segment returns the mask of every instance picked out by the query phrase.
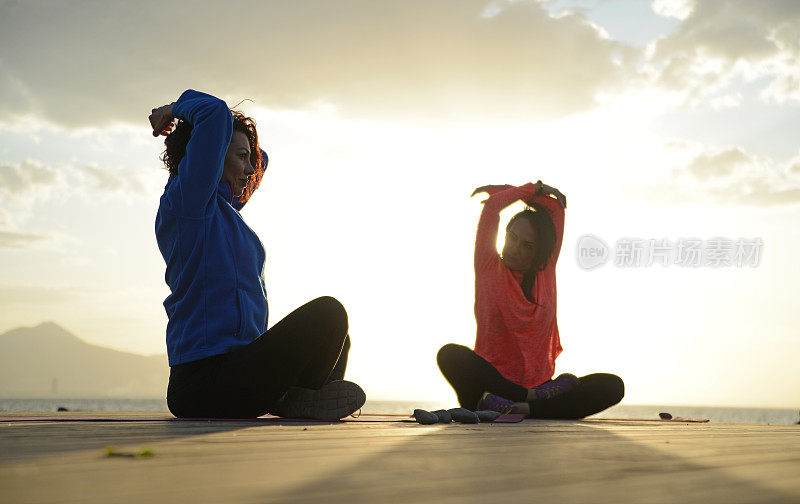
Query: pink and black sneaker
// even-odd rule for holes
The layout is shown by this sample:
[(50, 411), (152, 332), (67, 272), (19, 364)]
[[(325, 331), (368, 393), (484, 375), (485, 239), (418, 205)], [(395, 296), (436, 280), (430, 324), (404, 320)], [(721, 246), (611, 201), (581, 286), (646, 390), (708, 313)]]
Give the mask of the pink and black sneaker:
[(569, 373), (565, 373), (534, 388), (538, 399), (549, 399), (568, 392), (576, 388), (580, 383), (579, 379), (574, 375)]
[(476, 407), (476, 411), (495, 411), (504, 414), (509, 414), (520, 413), (514, 402), (499, 396), (486, 392), (485, 392), (479, 401)]

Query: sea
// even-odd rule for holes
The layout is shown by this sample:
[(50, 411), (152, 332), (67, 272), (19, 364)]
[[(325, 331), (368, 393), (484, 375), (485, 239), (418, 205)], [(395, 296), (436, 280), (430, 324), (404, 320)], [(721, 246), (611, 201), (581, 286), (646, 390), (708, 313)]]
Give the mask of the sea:
[[(659, 419), (659, 413), (668, 413), (674, 417), (682, 417), (696, 419), (707, 419), (714, 422), (783, 425), (800, 424), (800, 412), (796, 409), (742, 408), (663, 405), (627, 405), (623, 404), (612, 407), (594, 416), (596, 418)], [(0, 417), (3, 412), (54, 412), (62, 408), (71, 411), (113, 412), (126, 411), (138, 412), (143, 411), (168, 412), (165, 399), (152, 398), (0, 398)], [(362, 409), (363, 414), (404, 414), (411, 415), (414, 409), (421, 408), (430, 411), (441, 408), (451, 408), (457, 405), (430, 401), (392, 401), (368, 400)]]

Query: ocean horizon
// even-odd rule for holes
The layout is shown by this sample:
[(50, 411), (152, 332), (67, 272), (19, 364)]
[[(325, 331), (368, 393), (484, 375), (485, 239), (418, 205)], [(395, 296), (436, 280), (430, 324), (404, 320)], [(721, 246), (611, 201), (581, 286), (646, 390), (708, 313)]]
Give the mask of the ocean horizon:
[[(658, 419), (661, 412), (669, 413), (674, 417), (681, 417), (697, 419), (707, 419), (713, 422), (761, 424), (776, 425), (791, 425), (800, 423), (800, 413), (797, 409), (779, 408), (717, 407), (667, 405), (629, 405), (623, 404), (615, 406), (596, 415), (591, 418)], [(166, 400), (159, 398), (0, 398), (0, 412), (54, 412), (64, 408), (69, 411), (94, 411), (105, 412), (138, 411), (168, 412)], [(443, 408), (451, 408), (458, 405), (434, 401), (404, 401), (368, 400), (362, 409), (362, 414), (410, 414), (417, 408), (432, 410)]]

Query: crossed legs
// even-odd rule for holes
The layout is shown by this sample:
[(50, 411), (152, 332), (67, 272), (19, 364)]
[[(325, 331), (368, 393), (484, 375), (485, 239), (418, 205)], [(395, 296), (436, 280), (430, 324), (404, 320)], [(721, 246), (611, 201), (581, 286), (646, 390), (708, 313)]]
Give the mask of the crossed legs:
[(597, 413), (619, 402), (624, 395), (624, 383), (617, 375), (602, 373), (596, 373), (579, 378), (579, 386), (568, 392), (552, 398), (534, 400), (530, 390), (506, 379), (487, 361), (465, 346), (453, 344), (447, 344), (440, 349), (437, 355), (437, 362), (441, 371), (456, 392), (460, 406), (473, 411), (484, 392), (489, 392), (518, 403), (526, 403), (530, 417), (546, 419), (578, 419)]
[(281, 398), (290, 387), (318, 389), (331, 379), (343, 379), (350, 345), (346, 310), (338, 301), (331, 297), (321, 297), (299, 307), (249, 344), (231, 352), (172, 367), (167, 397), (170, 411), (178, 417), (237, 418), (253, 418), (267, 413), (272, 405)]

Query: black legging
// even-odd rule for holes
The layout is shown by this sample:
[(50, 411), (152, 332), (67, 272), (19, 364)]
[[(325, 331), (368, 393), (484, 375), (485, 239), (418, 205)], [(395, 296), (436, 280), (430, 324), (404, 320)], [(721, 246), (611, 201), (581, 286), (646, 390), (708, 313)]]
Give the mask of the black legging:
[[(437, 355), (437, 360), (440, 370), (456, 392), (460, 406), (473, 411), (485, 391), (516, 402), (526, 402), (528, 389), (507, 379), (490, 363), (465, 346), (453, 344), (447, 344), (440, 349)], [(596, 373), (579, 378), (580, 386), (566, 393), (549, 399), (542, 399), (529, 402), (532, 418), (547, 419), (578, 419), (597, 413), (619, 402), (624, 395), (624, 383), (618, 376), (612, 374)]]
[(320, 297), (298, 308), (250, 343), (227, 354), (218, 355), (171, 367), (167, 396), (168, 407), (176, 417), (191, 418), (253, 418), (263, 415), (280, 399), (290, 386), (318, 389), (330, 380), (343, 379), (350, 345), (347, 315), (343, 306), (333, 297)]

